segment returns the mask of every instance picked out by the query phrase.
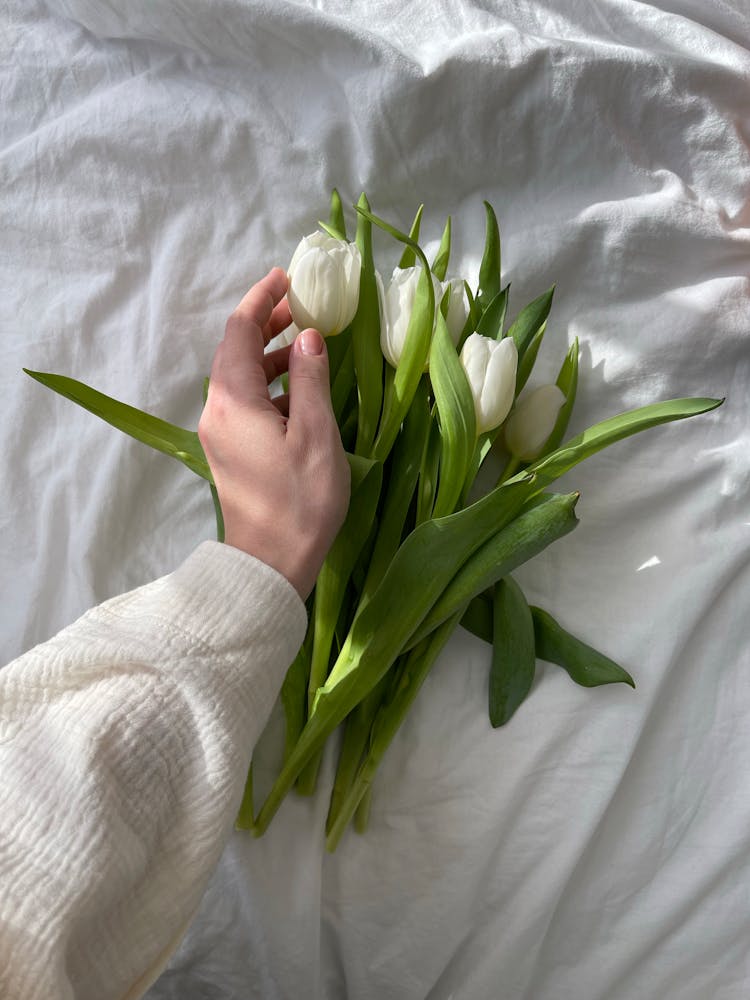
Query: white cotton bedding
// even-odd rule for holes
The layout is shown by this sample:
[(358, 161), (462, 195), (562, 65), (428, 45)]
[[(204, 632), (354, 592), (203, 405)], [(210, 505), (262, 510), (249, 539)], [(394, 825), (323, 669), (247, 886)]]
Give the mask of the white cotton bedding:
[[(623, 442), (579, 467), (563, 483), (581, 491), (579, 528), (517, 574), (529, 597), (632, 672), (638, 688), (579, 689), (559, 668), (540, 664), (531, 696), (507, 727), (492, 731), (486, 715), (489, 647), (460, 629), (441, 657), (381, 769), (367, 835), (348, 835), (332, 857), (322, 847), (326, 798), (288, 800), (263, 840), (235, 833), (186, 939), (149, 995), (152, 1000), (224, 1000), (349, 997), (364, 1000), (739, 1000), (750, 995), (750, 429), (750, 309), (750, 20), (744, 0), (473, 2), (469, 0), (267, 2), (236, 0), (8, 0), (0, 15), (0, 332), (2, 422), (0, 637), (4, 662), (47, 637), (92, 604), (168, 572), (214, 529), (208, 490), (183, 467), (138, 445), (26, 378), (21, 366), (69, 374), (186, 427), (197, 424), (202, 383), (226, 317), (245, 289), (326, 215), (331, 186), (350, 204), (364, 188), (378, 213), (406, 227), (420, 200), (427, 204), (423, 234), (433, 248), (449, 212), (457, 235), (451, 272), (476, 281), (487, 197), (500, 215), (512, 313), (556, 281), (557, 290), (536, 380), (551, 378), (575, 335), (582, 343), (581, 385), (572, 430), (659, 397), (728, 396), (721, 410)], [(280, 730), (273, 724), (257, 755), (261, 786), (274, 768)], [(399, 251), (379, 237), (378, 262), (387, 271)]]

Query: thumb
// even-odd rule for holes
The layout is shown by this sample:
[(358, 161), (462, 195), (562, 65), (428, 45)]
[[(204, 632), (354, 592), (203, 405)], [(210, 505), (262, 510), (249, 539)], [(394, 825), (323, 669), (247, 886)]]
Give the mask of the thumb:
[(324, 339), (318, 331), (313, 329), (306, 329), (299, 334), (293, 344), (289, 359), (289, 421), (294, 425), (318, 421), (322, 417), (329, 419), (333, 417), (330, 390), (328, 356)]

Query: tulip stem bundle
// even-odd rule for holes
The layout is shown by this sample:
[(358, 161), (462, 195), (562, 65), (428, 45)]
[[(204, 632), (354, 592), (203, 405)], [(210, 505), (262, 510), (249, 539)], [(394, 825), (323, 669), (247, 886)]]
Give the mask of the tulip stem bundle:
[[(442, 649), (459, 623), (493, 645), (488, 688), (490, 723), (505, 725), (531, 690), (537, 657), (559, 665), (583, 686), (634, 681), (624, 669), (565, 630), (547, 611), (529, 605), (512, 572), (576, 526), (577, 495), (550, 492), (554, 480), (602, 448), (649, 427), (707, 412), (721, 403), (715, 399), (680, 399), (652, 404), (608, 419), (564, 442), (578, 387), (578, 342), (571, 344), (555, 383), (524, 392), (546, 330), (554, 289), (539, 295), (507, 325), (509, 286), (502, 286), (499, 230), (493, 209), (486, 202), (486, 234), (476, 291), (460, 278), (448, 280), (453, 226), (449, 217), (431, 266), (420, 244), (421, 206), (407, 235), (373, 213), (364, 194), (356, 205), (356, 237), (349, 243), (341, 198), (334, 191), (328, 223), (301, 241), (290, 263), (288, 301), (296, 325), (317, 327), (328, 339), (333, 406), (352, 469), (352, 489), (348, 515), (317, 579), (306, 638), (284, 681), (280, 697), (286, 722), (286, 752), (282, 769), (256, 815), (250, 771), (237, 826), (262, 835), (292, 786), (305, 795), (314, 792), (326, 739), (344, 725), (326, 825), (327, 847), (333, 850), (352, 821), (360, 833), (367, 827), (375, 773)], [(221, 513), (211, 475), (196, 433), (144, 413), (65, 376), (30, 372), (34, 378), (141, 441), (179, 460), (211, 485), (221, 540)], [(373, 227), (378, 227), (404, 246), (396, 268), (386, 284), (374, 266)], [(503, 445), (506, 465), (494, 489), (474, 500), (477, 476), (491, 449)]]

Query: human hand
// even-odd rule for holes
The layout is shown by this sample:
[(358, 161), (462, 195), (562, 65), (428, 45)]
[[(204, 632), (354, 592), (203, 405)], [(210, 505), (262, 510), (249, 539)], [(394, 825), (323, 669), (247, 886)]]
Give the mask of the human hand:
[[(283, 270), (275, 267), (245, 295), (226, 323), (225, 335), (214, 356), (206, 402), (197, 432), (212, 471), (224, 519), (226, 543), (253, 555), (282, 573), (304, 599), (309, 596), (326, 555), (347, 513), (351, 475), (330, 401), (328, 358), (324, 340), (316, 330), (301, 331), (292, 345), (264, 355), (265, 345), (292, 322), (286, 299), (287, 277)], [(272, 400), (267, 385), (288, 369), (289, 394)]]

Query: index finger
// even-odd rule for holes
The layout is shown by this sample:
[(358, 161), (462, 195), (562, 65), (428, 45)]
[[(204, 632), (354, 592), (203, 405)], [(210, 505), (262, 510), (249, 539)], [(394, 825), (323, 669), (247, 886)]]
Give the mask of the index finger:
[(210, 378), (221, 383), (235, 396), (247, 399), (258, 398), (269, 399), (263, 362), (264, 342), (263, 328), (268, 324), (275, 306), (282, 300), (287, 288), (287, 276), (281, 268), (274, 268), (248, 291), (227, 321), (224, 338), (216, 355)]
[(262, 333), (263, 329), (270, 321), (275, 307), (279, 304), (286, 293), (288, 285), (287, 274), (279, 267), (274, 267), (267, 275), (251, 287), (234, 310), (227, 323), (225, 339), (231, 336), (243, 337), (255, 332), (256, 327)]

